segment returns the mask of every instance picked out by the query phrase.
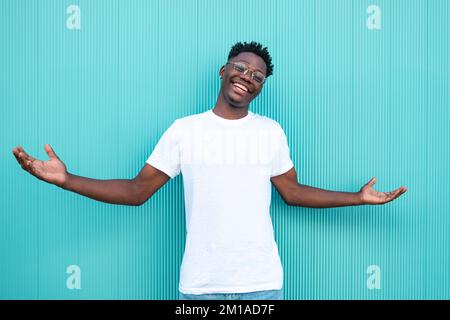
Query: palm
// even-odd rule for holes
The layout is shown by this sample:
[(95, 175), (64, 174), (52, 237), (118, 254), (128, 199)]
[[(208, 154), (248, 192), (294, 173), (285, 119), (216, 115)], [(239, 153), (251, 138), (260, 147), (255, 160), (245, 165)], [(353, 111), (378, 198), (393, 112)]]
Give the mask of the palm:
[(36, 160), (32, 162), (31, 166), (37, 177), (54, 184), (63, 183), (66, 171), (66, 167), (60, 160), (56, 159), (51, 159), (45, 162), (40, 160)]
[(376, 181), (376, 178), (372, 178), (369, 182), (364, 185), (360, 190), (360, 193), (363, 204), (383, 204), (391, 201), (397, 198), (405, 192), (407, 191), (407, 187), (401, 187), (393, 191), (389, 192), (378, 192), (372, 188)]
[(56, 155), (49, 145), (45, 145), (45, 150), (51, 159), (47, 161), (38, 160), (30, 156), (20, 147), (14, 148), (13, 152), (17, 160), (24, 170), (28, 171), (31, 174), (42, 180), (60, 186), (64, 184), (66, 180), (67, 174), (67, 170), (65, 165)]

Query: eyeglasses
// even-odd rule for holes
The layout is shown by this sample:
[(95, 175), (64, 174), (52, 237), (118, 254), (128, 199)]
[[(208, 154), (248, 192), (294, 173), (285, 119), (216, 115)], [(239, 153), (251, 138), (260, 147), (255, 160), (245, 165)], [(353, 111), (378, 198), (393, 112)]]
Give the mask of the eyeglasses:
[(235, 63), (233, 62), (228, 62), (225, 64), (229, 64), (233, 65), (234, 69), (239, 72), (245, 74), (247, 74), (247, 72), (250, 72), (251, 76), (251, 78), (261, 85), (264, 83), (266, 78), (262, 72), (256, 71), (252, 71), (244, 64), (246, 63), (240, 62)]

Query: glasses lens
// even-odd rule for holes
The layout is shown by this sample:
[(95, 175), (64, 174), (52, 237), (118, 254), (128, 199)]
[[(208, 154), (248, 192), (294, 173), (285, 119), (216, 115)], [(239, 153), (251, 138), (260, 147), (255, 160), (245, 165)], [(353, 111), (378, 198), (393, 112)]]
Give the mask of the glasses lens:
[(253, 75), (253, 79), (259, 83), (263, 83), (265, 78), (263, 74), (259, 72), (254, 72)]
[(246, 71), (247, 69), (245, 65), (241, 63), (238, 63), (234, 64), (235, 69), (240, 72), (242, 72), (242, 73)]

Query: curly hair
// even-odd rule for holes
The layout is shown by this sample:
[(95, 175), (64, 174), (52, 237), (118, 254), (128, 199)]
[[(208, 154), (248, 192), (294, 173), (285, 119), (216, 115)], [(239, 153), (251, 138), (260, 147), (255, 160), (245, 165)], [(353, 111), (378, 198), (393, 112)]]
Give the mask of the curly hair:
[(273, 68), (272, 59), (269, 52), (268, 53), (267, 47), (263, 47), (260, 43), (253, 41), (249, 43), (245, 42), (239, 42), (233, 45), (230, 51), (228, 56), (228, 60), (236, 56), (242, 52), (250, 52), (254, 53), (259, 56), (263, 59), (266, 65), (267, 70), (266, 78), (273, 74)]

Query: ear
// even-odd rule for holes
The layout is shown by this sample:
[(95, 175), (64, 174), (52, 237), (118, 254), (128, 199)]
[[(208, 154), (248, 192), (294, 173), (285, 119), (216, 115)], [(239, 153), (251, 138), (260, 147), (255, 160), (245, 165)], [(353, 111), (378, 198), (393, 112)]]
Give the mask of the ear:
[(222, 78), (224, 74), (225, 68), (225, 66), (223, 66), (220, 68), (219, 75), (220, 73), (220, 78)]

